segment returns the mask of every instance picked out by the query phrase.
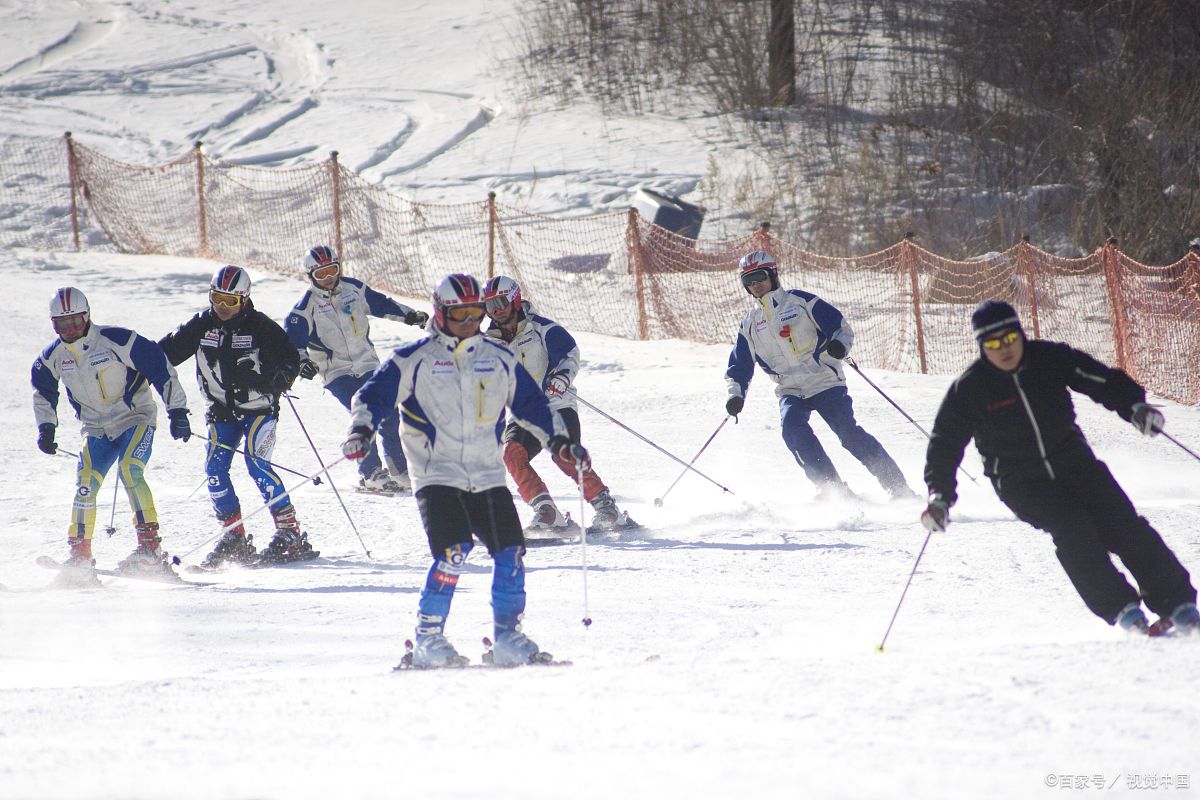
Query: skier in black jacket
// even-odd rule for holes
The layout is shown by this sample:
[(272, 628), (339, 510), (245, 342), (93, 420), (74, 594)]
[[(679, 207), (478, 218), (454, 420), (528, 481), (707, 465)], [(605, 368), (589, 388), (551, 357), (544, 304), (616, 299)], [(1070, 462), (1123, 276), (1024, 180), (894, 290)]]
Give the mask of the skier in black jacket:
[(295, 510), (280, 478), (267, 462), (274, 447), (280, 394), (290, 388), (299, 373), (299, 355), (281, 326), (254, 308), (250, 298), (250, 278), (242, 267), (226, 266), (218, 270), (211, 281), (209, 293), (210, 309), (200, 312), (159, 342), (171, 363), (176, 366), (195, 355), (198, 382), (208, 401), (209, 444), (206, 466), (209, 493), (217, 516), (226, 532), (202, 565), (213, 569), (229, 563), (250, 563), (259, 557), (242, 524), (240, 503), (228, 474), (232, 458), (243, 437), (247, 440), (245, 465), (271, 509), (276, 528), (274, 538), (260, 556), (264, 562), (284, 562), (315, 557), (297, 521)]
[[(1086, 395), (1134, 425), (1143, 435), (1155, 436), (1163, 429), (1163, 414), (1145, 402), (1145, 390), (1122, 371), (1108, 367), (1087, 354), (1058, 342), (1026, 339), (1018, 315), (1008, 303), (988, 299), (975, 310), (972, 320), (981, 355), (950, 387), (938, 411), (927, 452), (925, 478), (931, 496), (921, 522), (931, 531), (945, 531), (956, 496), (956, 472), (967, 444), (973, 437), (997, 495), (1020, 519), (1051, 534), (1060, 563), (1090, 611), (1110, 623), (1132, 631), (1158, 633), (1172, 627), (1191, 633), (1200, 632), (1200, 618), (1189, 574), (1153, 527), (1138, 513), (1105, 464), (1096, 457), (1077, 424), (1070, 389)], [(1134, 589), (1110, 559), (1110, 553), (1119, 557), (1141, 590)], [(1141, 608), (1141, 601), (1163, 619), (1151, 626)]]

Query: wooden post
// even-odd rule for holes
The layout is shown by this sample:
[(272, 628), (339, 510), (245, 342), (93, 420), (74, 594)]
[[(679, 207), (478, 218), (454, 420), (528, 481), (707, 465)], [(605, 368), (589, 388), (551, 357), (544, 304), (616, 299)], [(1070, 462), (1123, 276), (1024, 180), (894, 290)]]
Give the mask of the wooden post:
[(1018, 267), (1025, 275), (1030, 295), (1030, 303), (1033, 338), (1040, 338), (1039, 312), (1036, 281), (1031, 259), (1029, 255), (1030, 244), (1028, 235), (1024, 235), (1021, 243), (1018, 247)]
[(628, 212), (627, 237), (627, 258), (634, 275), (638, 314), (638, 331), (639, 339), (644, 340), (649, 339), (648, 320), (645, 305), (644, 266), (644, 254), (640, 235), (639, 218), (639, 212), (634, 208), (630, 208)]
[(1114, 348), (1118, 368), (1128, 373), (1128, 330), (1125, 317), (1123, 297), (1123, 284), (1118, 261), (1117, 238), (1109, 237), (1102, 252), (1102, 261), (1113, 324)]
[(78, 177), (76, 159), (71, 131), (67, 131), (64, 135), (67, 151), (67, 161), (70, 186), (70, 205), (74, 247), (77, 253), (80, 249), (80, 242), (77, 199)]
[(198, 203), (199, 241), (199, 255), (206, 258), (210, 256), (207, 231), (206, 203), (205, 198), (205, 175), (201, 141), (195, 141), (194, 146), (196, 165), (197, 193)]
[(332, 190), (332, 198), (333, 216), (335, 228), (335, 246), (339, 258), (344, 264), (346, 256), (343, 250), (343, 233), (341, 207), (341, 191), (340, 170), (338, 160), (338, 151), (334, 150), (330, 152), (330, 175)]
[(495, 250), (496, 214), (495, 199), (496, 195), (493, 190), (488, 193), (487, 207), (488, 217), (488, 256), (487, 277), (489, 282), (495, 275), (494, 268)]
[(921, 307), (921, 298), (915, 256), (912, 251), (914, 234), (910, 231), (906, 233), (901, 244), (901, 268), (907, 270), (910, 279), (916, 336), (919, 360), (920, 372), (924, 374), (928, 373), (928, 368)]
[(795, 70), (794, 0), (771, 0), (770, 4), (769, 77), (770, 104), (777, 107), (788, 107), (793, 105), (796, 99)]

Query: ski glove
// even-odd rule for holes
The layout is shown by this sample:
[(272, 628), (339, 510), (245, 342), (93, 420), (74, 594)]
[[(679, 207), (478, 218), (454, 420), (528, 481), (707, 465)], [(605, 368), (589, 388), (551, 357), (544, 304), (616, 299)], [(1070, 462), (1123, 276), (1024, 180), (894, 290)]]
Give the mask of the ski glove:
[(319, 369), (316, 363), (312, 360), (308, 358), (301, 359), (299, 370), (299, 377), (306, 380), (312, 380), (318, 374)]
[(356, 461), (360, 460), (366, 456), (370, 448), (373, 433), (369, 427), (359, 425), (352, 428), (348, 437), (342, 444), (342, 451), (348, 459)]
[(428, 321), (429, 317), (427, 313), (413, 310), (407, 313), (404, 318), (404, 323), (413, 326), (424, 326)]
[(845, 358), (848, 352), (845, 344), (837, 339), (831, 339), (826, 346), (825, 352), (834, 359), (840, 360)]
[(183, 408), (168, 409), (168, 414), (170, 421), (169, 429), (171, 435), (174, 439), (186, 442), (190, 439), (192, 432), (188, 418), (188, 410)]
[(563, 396), (571, 385), (570, 377), (564, 373), (554, 373), (549, 376), (546, 389), (547, 392), (557, 397)]
[(930, 532), (944, 532), (950, 525), (949, 504), (937, 496), (930, 500), (920, 517), (922, 525)]
[(56, 425), (49, 423), (44, 423), (38, 426), (39, 434), (37, 441), (37, 446), (44, 454), (55, 455), (59, 446), (55, 443), (55, 433)]
[(1145, 403), (1138, 402), (1132, 406), (1131, 422), (1136, 429), (1145, 436), (1152, 437), (1160, 433), (1164, 427), (1165, 419), (1163, 414), (1157, 409)]
[(591, 466), (589, 454), (583, 446), (577, 443), (573, 443), (568, 437), (556, 435), (551, 437), (548, 443), (548, 449), (552, 455), (561, 461), (574, 465), (581, 464), (584, 471), (590, 470)]
[(729, 397), (725, 405), (726, 410), (728, 415), (735, 417), (742, 411), (744, 404), (744, 397), (736, 395)]

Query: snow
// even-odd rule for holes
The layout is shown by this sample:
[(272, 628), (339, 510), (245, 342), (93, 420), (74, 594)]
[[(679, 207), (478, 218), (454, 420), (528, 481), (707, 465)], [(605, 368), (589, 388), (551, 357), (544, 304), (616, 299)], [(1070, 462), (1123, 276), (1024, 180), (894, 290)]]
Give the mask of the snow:
[[(202, 307), (213, 261), (11, 249), (0, 311), (7, 346), (0, 351), (0, 519), (6, 531), (0, 574), (0, 797), (8, 798), (629, 797), (1030, 797), (1081, 782), (1122, 792), (1170, 777), (1170, 797), (1197, 796), (1196, 640), (1132, 640), (1089, 614), (1060, 570), (1047, 537), (1015, 521), (986, 485), (972, 451), (949, 533), (932, 537), (884, 651), (875, 652), (924, 539), (916, 503), (893, 503), (819, 422), (816, 430), (851, 487), (867, 499), (860, 510), (814, 505), (812, 489), (782, 445), (770, 384), (758, 374), (738, 424), (726, 424), (696, 465), (733, 494), (689, 474), (655, 507), (682, 468), (615, 425), (582, 408), (584, 441), (620, 503), (646, 530), (587, 547), (586, 604), (579, 546), (539, 547), (528, 554), (528, 633), (572, 668), (392, 673), (411, 631), (429, 554), (413, 499), (355, 495), (355, 468), (341, 461), (331, 474), (371, 556), (367, 556), (331, 489), (287, 477), (301, 521), (324, 558), (311, 566), (219, 574), (210, 588), (175, 588), (110, 578), (98, 591), (44, 591), (54, 576), (33, 564), (38, 555), (64, 556), (74, 459), (37, 452), (28, 378), (31, 360), (53, 337), (45, 309), (55, 287), (72, 284), (88, 294), (95, 320), (160, 337)], [(271, 165), (271, 154), (340, 152), (345, 163), (423, 201), (457, 202), (497, 190), (511, 202), (547, 213), (600, 211), (627, 203), (636, 184), (685, 195), (727, 145), (695, 120), (599, 118), (586, 104), (556, 112), (523, 110), (508, 94), (497, 64), (516, 25), (516, 4), (491, 0), (258, 4), (9, 0), (0, 32), (0, 136), (74, 134), (108, 153), (143, 162), (177, 155), (197, 135), (223, 157)], [(584, 399), (687, 461), (723, 419), (725, 346), (629, 340), (576, 331), (585, 363), (577, 386)], [(1114, 415), (1080, 398), (1080, 419), (1089, 440), (1186, 566), (1200, 565), (1198, 463), (1164, 439), (1146, 440)], [(148, 470), (167, 548), (195, 564), (217, 535), (202, 483), (203, 445), (173, 441), (162, 428)], [(855, 373), (849, 375), (857, 413), (919, 489), (925, 438)], [(490, 628), (488, 558), (478, 547), (459, 586), (447, 634), (476, 662)], [(317, 383), (299, 381), (294, 405), (326, 464), (338, 459), (348, 415)], [(873, 380), (927, 429), (951, 376), (868, 371)], [(133, 549), (133, 530), (122, 494), (110, 539), (103, 534), (113, 508), (112, 474), (98, 499), (96, 559), (109, 567)], [(295, 416), (285, 404), (274, 460), (309, 475), (320, 469)], [(279, 320), (305, 288), (299, 279), (254, 273), (256, 305)], [(1163, 403), (1170, 433), (1196, 450), (1200, 431), (1197, 409)], [(569, 481), (541, 459), (535, 462), (564, 510), (582, 513)], [(374, 319), (374, 339), (382, 352), (417, 338), (415, 328)], [(204, 411), (189, 362), (180, 369), (197, 424)], [(59, 445), (78, 450), (77, 428), (62, 402)], [(236, 460), (232, 476), (247, 511), (258, 494)], [(0, 226), (8, 226), (21, 198), (0, 195)], [(261, 513), (246, 524), (261, 544), (270, 529)], [(428, 311), (427, 297), (399, 299)]]

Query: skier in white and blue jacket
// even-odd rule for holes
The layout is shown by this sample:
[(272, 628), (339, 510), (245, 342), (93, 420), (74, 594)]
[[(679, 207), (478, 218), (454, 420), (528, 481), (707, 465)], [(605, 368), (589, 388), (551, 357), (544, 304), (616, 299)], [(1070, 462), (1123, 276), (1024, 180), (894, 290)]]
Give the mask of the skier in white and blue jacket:
[(70, 576), (63, 580), (96, 584), (91, 548), (95, 523), (97, 494), (109, 469), (116, 463), (133, 512), (139, 546), (118, 568), (133, 571), (172, 571), (161, 548), (157, 512), (144, 472), (152, 450), (158, 411), (149, 387), (157, 389), (167, 407), (172, 437), (186, 441), (191, 436), (186, 395), (175, 371), (160, 346), (126, 328), (92, 325), (88, 300), (78, 288), (65, 287), (58, 290), (50, 302), (50, 317), (58, 338), (35, 359), (31, 373), (34, 412), (39, 432), (37, 444), (42, 453), (56, 454), (55, 432), (59, 422), (57, 411), (61, 383), (66, 390), (67, 399), (81, 423), (84, 440), (78, 460), (76, 489), (68, 535)]
[[(304, 265), (313, 286), (305, 292), (286, 319), (284, 327), (292, 344), (298, 349), (301, 360), (299, 376), (310, 381), (320, 372), (326, 389), (348, 410), (353, 397), (381, 362), (370, 337), (369, 315), (424, 327), (429, 315), (392, 300), (356, 278), (344, 277), (338, 253), (326, 245), (318, 245), (306, 253)], [(360, 464), (360, 488), (367, 491), (392, 493), (410, 488), (406, 461), (400, 441), (398, 415), (393, 414), (379, 425), (378, 432), (389, 467), (384, 467), (375, 443)]]
[[(580, 443), (581, 428), (572, 387), (580, 368), (580, 356), (576, 340), (561, 324), (534, 312), (532, 304), (522, 298), (520, 286), (508, 276), (496, 276), (488, 281), (484, 293), (485, 307), (491, 323), (485, 335), (503, 341), (518, 355), (520, 362), (545, 392), (552, 412), (561, 418), (569, 439)], [(523, 500), (534, 509), (535, 515), (529, 531), (571, 530), (573, 524), (557, 507), (545, 483), (530, 463), (543, 449), (535, 437), (518, 424), (510, 422), (504, 434), (504, 462)], [(595, 532), (637, 526), (617, 506), (608, 488), (592, 465), (582, 476), (584, 497), (596, 511), (590, 528)], [(553, 457), (554, 464), (577, 484), (580, 477), (574, 463)]]
[(853, 331), (839, 310), (810, 292), (781, 289), (775, 259), (765, 252), (757, 251), (745, 255), (739, 263), (741, 283), (757, 303), (742, 319), (726, 373), (728, 392), (725, 411), (735, 417), (741, 412), (756, 363), (777, 385), (783, 438), (794, 458), (818, 489), (818, 500), (835, 500), (853, 497), (808, 423), (813, 411), (821, 416), (838, 437), (842, 445), (873, 474), (887, 492), (896, 499), (914, 499), (918, 496), (909, 488), (897, 464), (877, 440), (856, 422), (841, 365), (853, 344)]
[(420, 597), (413, 665), (419, 667), (451, 666), (466, 663), (443, 634), (456, 584), (476, 536), (493, 557), (492, 601), (495, 627), (494, 654), (496, 664), (511, 665), (547, 658), (520, 629), (525, 606), (524, 537), (512, 496), (507, 487), (501, 442), (507, 411), (544, 446), (565, 459), (588, 465), (586, 450), (568, 439), (541, 389), (506, 345), (481, 335), (480, 325), (485, 313), (482, 289), (476, 279), (463, 273), (444, 277), (433, 293), (434, 316), (427, 338), (395, 350), (356, 393), (351, 410), (352, 426), (342, 450), (351, 460), (364, 458), (379, 424), (400, 406), (403, 438), (415, 495), (434, 561)]

